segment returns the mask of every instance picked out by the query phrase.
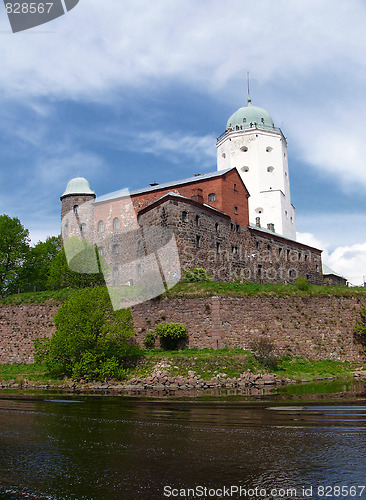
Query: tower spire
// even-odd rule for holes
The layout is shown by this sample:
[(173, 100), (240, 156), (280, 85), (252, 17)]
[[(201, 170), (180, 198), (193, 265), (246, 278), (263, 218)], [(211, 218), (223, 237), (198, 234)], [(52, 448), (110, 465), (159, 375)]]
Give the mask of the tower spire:
[(250, 85), (249, 70), (247, 73), (247, 80), (248, 96), (248, 106), (251, 105), (250, 89)]

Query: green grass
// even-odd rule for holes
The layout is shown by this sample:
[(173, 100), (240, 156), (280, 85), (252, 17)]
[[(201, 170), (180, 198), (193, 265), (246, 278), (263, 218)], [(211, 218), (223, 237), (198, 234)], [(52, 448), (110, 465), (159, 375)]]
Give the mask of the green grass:
[(323, 378), (329, 377), (346, 378), (351, 376), (355, 365), (349, 362), (344, 362), (329, 360), (318, 360), (320, 361), (306, 359), (302, 357), (291, 357), (287, 356), (279, 359), (278, 368), (275, 372), (280, 376), (284, 376), (296, 380), (313, 380), (320, 377)]
[(329, 286), (310, 285), (307, 291), (300, 291), (297, 285), (289, 284), (253, 283), (235, 283), (217, 282), (213, 281), (209, 282), (205, 282), (191, 283), (182, 281), (162, 296), (174, 298), (177, 297), (201, 297), (218, 295), (220, 296), (235, 297), (252, 296), (256, 295), (265, 296), (283, 296), (281, 297), (292, 296), (302, 297), (311, 296), (337, 296), (341, 297), (354, 296), (366, 297), (366, 287), (351, 287)]
[(52, 291), (28, 292), (11, 295), (7, 297), (0, 300), (0, 304), (11, 305), (20, 305), (26, 303), (34, 303), (41, 304), (50, 301), (60, 303), (68, 299), (73, 293), (77, 293), (77, 289), (62, 289), (58, 290)]

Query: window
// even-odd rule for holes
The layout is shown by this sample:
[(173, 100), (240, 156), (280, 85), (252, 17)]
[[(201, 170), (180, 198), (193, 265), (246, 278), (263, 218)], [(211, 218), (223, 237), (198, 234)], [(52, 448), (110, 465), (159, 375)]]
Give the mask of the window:
[(231, 224), (230, 228), (231, 226), (231, 231), (235, 231), (235, 226), (232, 222)]
[(215, 225), (215, 230), (217, 234), (219, 231), (219, 225), (217, 222)]
[(199, 224), (199, 217), (200, 216), (196, 215), (195, 220), (196, 226), (200, 225)]
[(210, 193), (208, 196), (208, 201), (211, 202), (215, 202), (216, 200), (216, 194), (214, 193)]
[(99, 220), (98, 223), (98, 232), (104, 232), (104, 222), (101, 220)]
[(237, 186), (235, 182), (234, 184), (234, 189), (233, 187), (234, 191), (237, 191)]
[(222, 158), (226, 158), (226, 154), (224, 153), (222, 153)]
[(266, 148), (266, 152), (270, 152), (274, 149), (273, 148), (269, 146)]
[(240, 232), (240, 226), (238, 223), (236, 226), (236, 232)]
[(256, 220), (256, 225), (257, 227), (261, 227), (261, 223), (260, 218), (258, 215), (255, 220)]
[(238, 252), (238, 247), (236, 246), (232, 246), (232, 254), (237, 254)]
[(218, 241), (216, 244), (216, 253), (219, 254), (220, 254), (221, 250), (220, 244)]
[(77, 215), (78, 213), (78, 205), (74, 205), (73, 208), (74, 214)]
[(287, 250), (287, 260), (289, 260), (290, 255), (290, 251), (288, 248)]
[(247, 166), (243, 166), (241, 169), (241, 171), (246, 173), (247, 172), (249, 171), (249, 167)]
[(260, 264), (258, 264), (257, 270), (257, 274), (259, 278), (262, 276), (262, 265)]
[(270, 251), (271, 251), (271, 245), (269, 244), (267, 244), (267, 250)]
[(238, 213), (238, 208), (236, 205), (234, 208), (234, 214), (237, 215)]
[(182, 222), (186, 222), (187, 220), (187, 215), (188, 215), (186, 211), (182, 211), (181, 218)]
[(256, 213), (259, 214), (263, 213), (263, 208), (261, 207), (257, 207), (255, 210)]
[(298, 260), (301, 261), (301, 252), (298, 252)]
[(243, 123), (246, 123), (246, 118), (244, 116), (243, 121)]
[(196, 247), (199, 248), (201, 247), (201, 237), (198, 235), (196, 235)]
[(115, 217), (113, 220), (113, 229), (116, 230), (120, 228), (120, 222), (118, 217)]
[(119, 246), (118, 244), (114, 244), (112, 247), (112, 254), (114, 255), (118, 255), (119, 253)]
[(102, 247), (98, 247), (98, 254), (101, 256), (105, 255), (104, 254), (104, 248)]
[(87, 230), (87, 227), (86, 223), (82, 223), (80, 226), (80, 230), (82, 234), (86, 234)]
[(248, 147), (247, 146), (243, 146), (239, 149), (241, 149), (241, 151), (246, 152), (248, 151)]
[(280, 247), (278, 250), (279, 259), (280, 257), (281, 259), (283, 249)]
[(112, 272), (113, 280), (118, 280), (119, 272), (118, 267), (114, 267)]
[(273, 173), (272, 172), (274, 171), (274, 167), (273, 166), (269, 166), (268, 168), (267, 166), (267, 172)]
[(305, 263), (307, 261), (308, 257), (308, 256), (306, 253), (304, 256)]
[(259, 250), (260, 248), (260, 242), (257, 241), (256, 244), (256, 249)]

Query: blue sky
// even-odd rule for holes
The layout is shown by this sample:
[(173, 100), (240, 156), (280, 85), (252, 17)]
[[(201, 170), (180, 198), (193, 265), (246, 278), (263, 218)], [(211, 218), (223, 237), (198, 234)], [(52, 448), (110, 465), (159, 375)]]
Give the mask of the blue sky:
[(216, 170), (216, 139), (224, 130), (228, 117), (246, 102), (246, 72), (250, 71), (252, 104), (266, 108), (287, 137), (292, 201), (296, 208), (298, 239), (323, 249), (323, 258), (328, 265), (354, 283), (360, 283), (366, 273), (366, 222), (365, 211), (366, 164), (365, 149), (366, 125), (366, 3), (360, 0), (275, 0), (231, 0), (225, 4), (220, 1), (133, 0), (80, 0), (79, 4), (67, 14), (41, 27), (15, 34), (11, 32), (4, 8), (0, 5), (0, 212), (18, 217), (30, 231), (33, 243), (59, 233), (60, 196), (71, 178), (80, 175), (86, 177), (98, 195), (124, 188), (138, 189), (154, 181), (165, 182)]

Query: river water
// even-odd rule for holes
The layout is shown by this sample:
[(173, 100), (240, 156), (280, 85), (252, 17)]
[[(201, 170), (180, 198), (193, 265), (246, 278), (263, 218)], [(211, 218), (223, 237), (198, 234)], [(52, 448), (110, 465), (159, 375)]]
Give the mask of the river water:
[(63, 396), (48, 393), (35, 395), (0, 393), (0, 499), (136, 499), (151, 500), (169, 498), (260, 498), (264, 499), (291, 498), (301, 499), (366, 498), (366, 399), (364, 390), (352, 396), (341, 394), (335, 399), (269, 395), (250, 398), (240, 396), (175, 399), (160, 398)]

